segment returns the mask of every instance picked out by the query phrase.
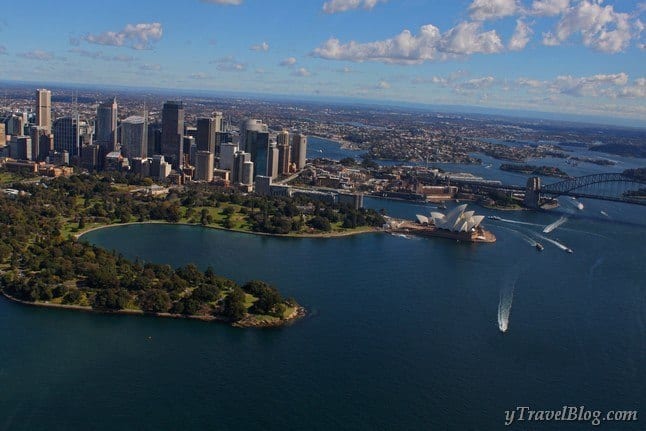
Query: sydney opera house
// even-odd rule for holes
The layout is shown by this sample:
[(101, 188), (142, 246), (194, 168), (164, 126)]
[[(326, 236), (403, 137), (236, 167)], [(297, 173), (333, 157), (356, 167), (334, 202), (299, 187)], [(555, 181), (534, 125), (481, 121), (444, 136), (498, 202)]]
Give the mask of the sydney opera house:
[(475, 215), (475, 211), (466, 211), (468, 205), (464, 204), (456, 207), (446, 214), (438, 212), (431, 212), (431, 218), (421, 215), (417, 215), (417, 223), (406, 222), (398, 226), (396, 230), (397, 232), (413, 234), (423, 236), (434, 236), (448, 238), (468, 242), (484, 242), (491, 243), (496, 241), (495, 236), (490, 232), (485, 230), (481, 225), (485, 217), (480, 215)]

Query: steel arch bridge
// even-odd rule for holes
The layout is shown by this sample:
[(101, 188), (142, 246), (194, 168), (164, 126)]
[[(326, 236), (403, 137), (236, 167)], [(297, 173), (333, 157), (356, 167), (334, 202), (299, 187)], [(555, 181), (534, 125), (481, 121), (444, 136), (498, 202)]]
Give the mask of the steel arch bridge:
[(540, 187), (540, 193), (555, 196), (569, 196), (623, 202), (646, 205), (646, 198), (633, 197), (624, 195), (624, 191), (646, 189), (646, 181), (632, 178), (619, 173), (602, 173), (573, 178)]

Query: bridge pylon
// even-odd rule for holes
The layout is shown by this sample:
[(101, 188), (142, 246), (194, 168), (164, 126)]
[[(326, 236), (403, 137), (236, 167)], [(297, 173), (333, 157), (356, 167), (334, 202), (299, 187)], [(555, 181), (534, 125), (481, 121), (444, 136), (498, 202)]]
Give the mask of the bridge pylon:
[(529, 208), (535, 209), (539, 209), (540, 207), (541, 177), (532, 177), (527, 180), (526, 187), (524, 202), (525, 206)]

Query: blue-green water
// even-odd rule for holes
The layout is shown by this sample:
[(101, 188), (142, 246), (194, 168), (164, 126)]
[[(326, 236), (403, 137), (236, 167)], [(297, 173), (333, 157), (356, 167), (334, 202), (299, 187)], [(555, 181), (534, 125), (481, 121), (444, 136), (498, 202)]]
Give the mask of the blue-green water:
[[(85, 240), (123, 253), (128, 257), (178, 265), (195, 262), (241, 282), (256, 278), (268, 280), (309, 308), (310, 316), (290, 327), (272, 330), (236, 329), (220, 324), (142, 317), (100, 315), (27, 307), (0, 300), (0, 430), (130, 429), (405, 430), (487, 430), (503, 428), (505, 410), (527, 405), (537, 409), (559, 409), (564, 405), (583, 405), (591, 409), (646, 410), (646, 269), (646, 208), (586, 201), (582, 212), (565, 202), (560, 213), (498, 213), (504, 218), (540, 226), (487, 220), (486, 224), (499, 238), (495, 245), (460, 244), (444, 239), (407, 239), (380, 233), (333, 239), (291, 239), (262, 237), (186, 226), (158, 225), (125, 226), (91, 232)], [(544, 241), (545, 251), (539, 254), (520, 234), (533, 235), (565, 213), (571, 219), (550, 235), (575, 250), (571, 255)], [(499, 332), (497, 320), (500, 292), (513, 286), (514, 294), (508, 333)], [(390, 214), (410, 217), (430, 207), (368, 199), (368, 206), (385, 208)], [(514, 425), (515, 429), (590, 429), (589, 424), (554, 423)], [(600, 429), (643, 429), (643, 419), (637, 424), (603, 424)]]

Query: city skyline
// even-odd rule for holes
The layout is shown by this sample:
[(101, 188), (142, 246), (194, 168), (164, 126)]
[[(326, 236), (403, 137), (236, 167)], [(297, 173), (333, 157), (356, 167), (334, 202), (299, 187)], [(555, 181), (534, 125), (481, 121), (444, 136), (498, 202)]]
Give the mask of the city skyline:
[[(0, 71), (7, 80), (116, 85), (305, 96), (344, 97), (382, 101), (473, 106), (629, 118), (643, 122), (646, 118), (646, 80), (642, 61), (644, 49), (642, 18), (646, 3), (636, 1), (544, 0), (481, 0), (454, 2), (407, 0), (317, 0), (303, 4), (290, 0), (261, 2), (257, 0), (187, 0), (180, 13), (167, 2), (157, 2), (154, 6), (114, 1), (101, 15), (83, 14), (73, 4), (37, 5), (29, 13), (1, 20)], [(55, 33), (49, 26), (29, 26), (49, 16), (68, 16), (75, 30)]]

